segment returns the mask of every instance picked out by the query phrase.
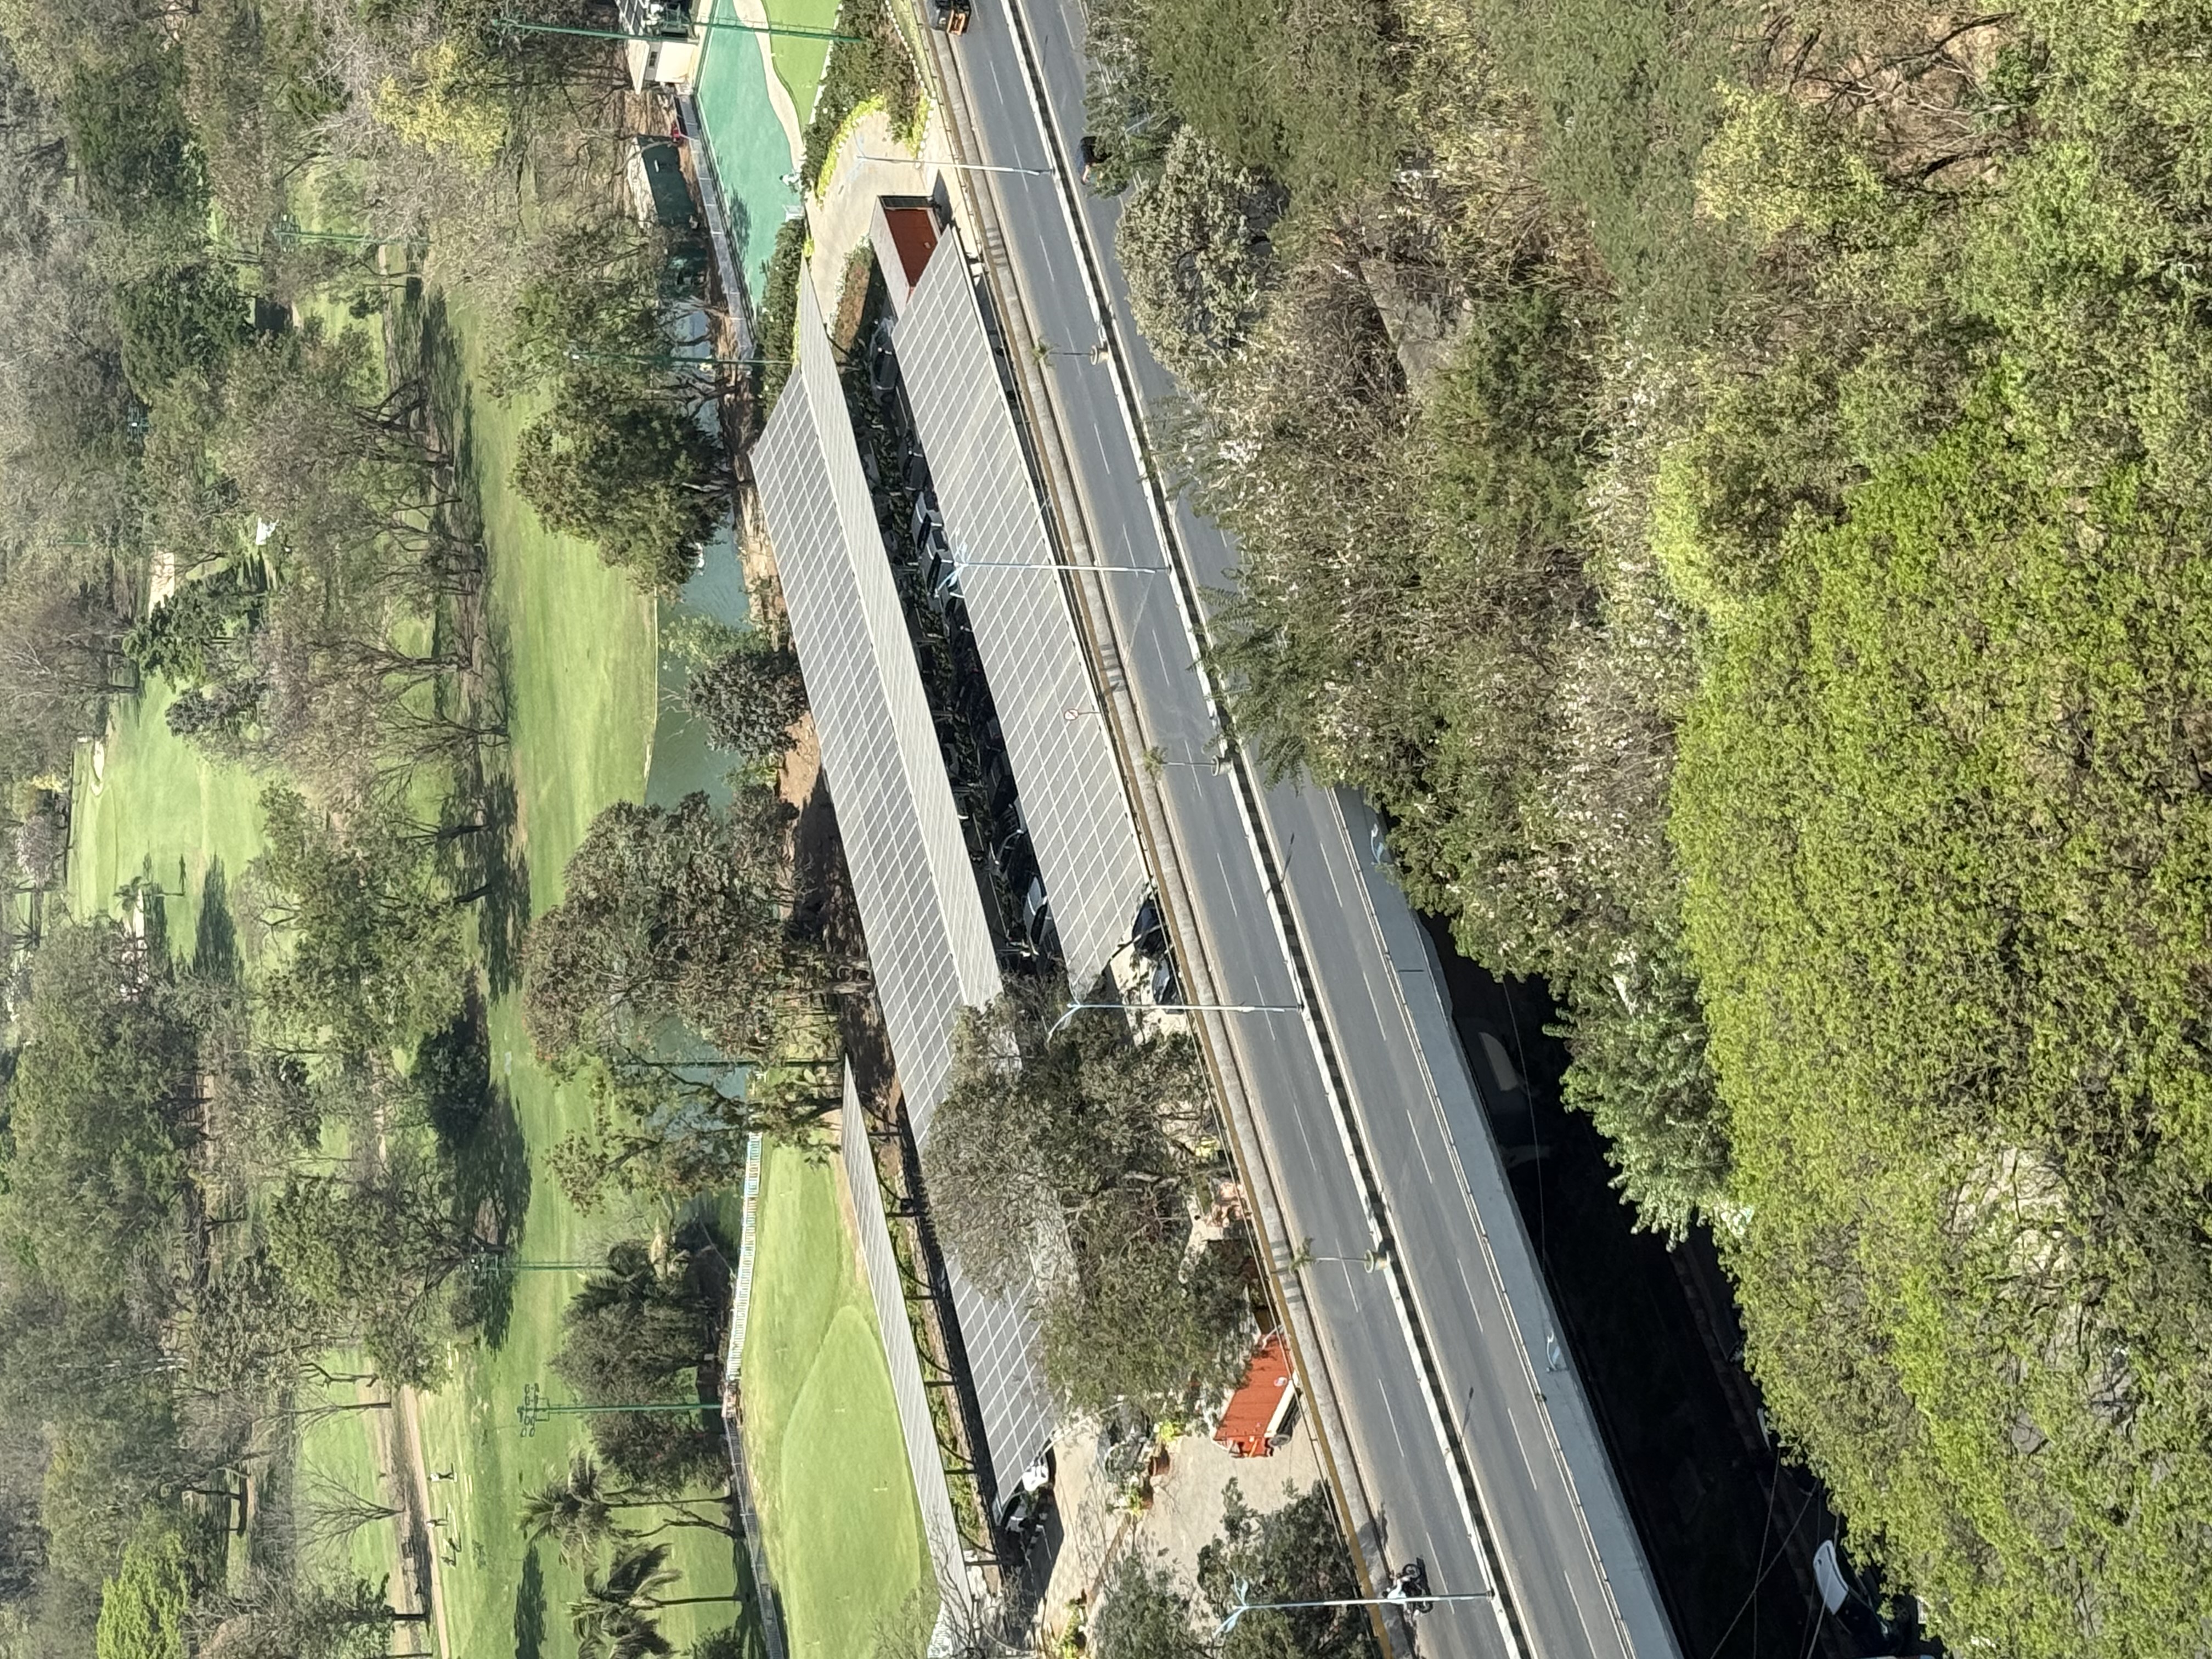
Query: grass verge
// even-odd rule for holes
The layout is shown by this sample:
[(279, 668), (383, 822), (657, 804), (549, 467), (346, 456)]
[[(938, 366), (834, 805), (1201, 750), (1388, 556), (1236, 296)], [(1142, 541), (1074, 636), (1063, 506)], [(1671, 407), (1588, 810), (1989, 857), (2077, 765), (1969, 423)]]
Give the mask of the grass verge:
[(872, 1304), (860, 1274), (831, 1162), (801, 1148), (774, 1147), (764, 1160), (754, 1296), (740, 1376), (754, 1478), (760, 1489), (766, 1547), (791, 1632), (793, 1659), (868, 1659), (890, 1644), (927, 1635), (936, 1609), (933, 1583)]
[(118, 702), (103, 744), (96, 778), (90, 745), (80, 746), (73, 797), (74, 825), (68, 890), (72, 914), (86, 916), (111, 911), (118, 888), (142, 875), (162, 887), (169, 938), (181, 952), (190, 952), (211, 875), (219, 887), (233, 882), (264, 847), (259, 781), (244, 769), (217, 766), (168, 729), (164, 717), (171, 694), (158, 684), (134, 699)]

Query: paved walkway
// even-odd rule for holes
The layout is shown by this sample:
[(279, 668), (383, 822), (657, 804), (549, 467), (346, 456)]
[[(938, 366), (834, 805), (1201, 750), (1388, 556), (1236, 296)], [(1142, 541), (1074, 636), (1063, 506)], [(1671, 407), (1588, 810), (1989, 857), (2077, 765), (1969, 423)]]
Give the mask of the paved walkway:
[[(928, 195), (934, 182), (935, 167), (912, 157), (912, 149), (894, 136), (889, 117), (880, 110), (865, 113), (848, 125), (834, 154), (828, 159), (817, 193), (805, 203), (815, 252), (810, 264), (818, 302), (825, 318), (836, 318), (848, 258), (869, 238), (875, 201), (882, 195)], [(922, 153), (928, 155), (935, 128), (934, 110), (923, 137)]]
[(1171, 1571), (1187, 1588), (1194, 1584), (1199, 1552), (1219, 1536), (1226, 1486), (1234, 1480), (1246, 1505), (1262, 1513), (1271, 1513), (1324, 1478), (1303, 1402), (1296, 1412), (1286, 1443), (1268, 1458), (1238, 1458), (1203, 1434), (1183, 1437), (1168, 1449), (1168, 1468), (1152, 1478), (1151, 1506), (1135, 1513), (1121, 1506), (1121, 1493), (1102, 1471), (1096, 1429), (1085, 1424), (1067, 1431), (1055, 1444), (1055, 1504), (1063, 1534), (1041, 1609), (1045, 1631), (1054, 1637), (1067, 1627), (1079, 1601), (1094, 1613), (1093, 1600), (1116, 1560), (1133, 1551)]

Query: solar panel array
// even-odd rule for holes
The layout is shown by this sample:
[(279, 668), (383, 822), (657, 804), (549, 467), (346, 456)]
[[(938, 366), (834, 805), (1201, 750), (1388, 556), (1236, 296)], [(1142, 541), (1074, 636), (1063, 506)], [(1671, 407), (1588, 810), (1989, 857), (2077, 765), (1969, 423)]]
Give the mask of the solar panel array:
[(948, 227), (894, 329), (894, 348), (955, 559), (970, 626), (985, 668), (1028, 828), (1073, 986), (1085, 988), (1126, 940), (1148, 881), (1101, 708), (1090, 677), (1039, 502), (957, 230)]
[[(1000, 988), (996, 957), (828, 339), (808, 274), (801, 274), (798, 364), (750, 457), (868, 947), (878, 995), (915, 1136), (921, 1137), (949, 1080), (951, 1027), (961, 1006), (988, 1002)], [(983, 1420), (990, 1466), (1006, 1487), (1048, 1443), (1053, 1421), (1036, 1364), (1035, 1326), (1019, 1304), (981, 1295), (952, 1267), (952, 1296)]]

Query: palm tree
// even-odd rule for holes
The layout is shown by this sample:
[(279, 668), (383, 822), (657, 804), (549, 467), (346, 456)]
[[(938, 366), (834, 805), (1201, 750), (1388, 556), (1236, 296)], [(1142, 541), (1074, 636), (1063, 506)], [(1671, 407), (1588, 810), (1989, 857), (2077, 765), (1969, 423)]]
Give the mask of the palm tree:
[(607, 1540), (635, 1535), (615, 1522), (614, 1510), (631, 1505), (606, 1486), (599, 1467), (589, 1454), (580, 1450), (574, 1455), (565, 1478), (557, 1478), (526, 1493), (518, 1521), (523, 1534), (532, 1541), (549, 1540), (555, 1542), (562, 1558), (572, 1562), (590, 1557)]
[(586, 1573), (583, 1595), (570, 1605), (571, 1625), (578, 1638), (580, 1659), (636, 1659), (672, 1651), (657, 1630), (657, 1613), (672, 1606), (734, 1601), (736, 1595), (670, 1597), (658, 1593), (678, 1581), (679, 1573), (665, 1564), (670, 1551), (665, 1545), (619, 1551), (604, 1577)]
[(532, 1541), (551, 1540), (565, 1559), (574, 1562), (591, 1558), (605, 1543), (652, 1535), (672, 1526), (706, 1527), (737, 1537), (735, 1528), (687, 1511), (665, 1519), (645, 1534), (621, 1524), (616, 1517), (618, 1511), (635, 1509), (681, 1508), (688, 1500), (652, 1495), (634, 1488), (612, 1486), (588, 1452), (576, 1451), (565, 1475), (526, 1493), (518, 1521), (524, 1535)]

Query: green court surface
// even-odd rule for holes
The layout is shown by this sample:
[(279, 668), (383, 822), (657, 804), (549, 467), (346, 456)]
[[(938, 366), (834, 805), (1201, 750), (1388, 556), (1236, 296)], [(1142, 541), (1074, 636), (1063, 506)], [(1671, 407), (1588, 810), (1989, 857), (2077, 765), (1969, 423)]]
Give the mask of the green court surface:
[(739, 1382), (753, 1480), (759, 1492), (770, 1570), (787, 1616), (793, 1659), (870, 1659), (890, 1641), (893, 1651), (917, 1651), (935, 1618), (935, 1591), (876, 1320), (841, 1209), (834, 1161), (801, 1148), (775, 1146), (764, 1159), (755, 1286)]
[(264, 845), (258, 800), (264, 783), (248, 770), (217, 765), (167, 728), (164, 714), (172, 694), (157, 682), (142, 696), (116, 702), (107, 735), (99, 747), (79, 745), (72, 796), (72, 840), (69, 881), (70, 909), (79, 917), (113, 912), (118, 887), (143, 876), (161, 887), (168, 936), (179, 956), (189, 957), (209, 889), (227, 890)]
[[(745, 281), (757, 301), (777, 232), (800, 199), (794, 177), (800, 158), (771, 105), (768, 88), (769, 59), (790, 96), (802, 124), (809, 117), (829, 43), (787, 37), (763, 37), (738, 29), (709, 29), (696, 82), (695, 96)], [(768, 9), (772, 21), (827, 29), (835, 18), (835, 0), (779, 0)], [(714, 15), (733, 21), (732, 0), (719, 0)]]

